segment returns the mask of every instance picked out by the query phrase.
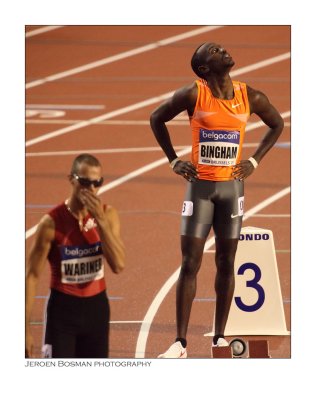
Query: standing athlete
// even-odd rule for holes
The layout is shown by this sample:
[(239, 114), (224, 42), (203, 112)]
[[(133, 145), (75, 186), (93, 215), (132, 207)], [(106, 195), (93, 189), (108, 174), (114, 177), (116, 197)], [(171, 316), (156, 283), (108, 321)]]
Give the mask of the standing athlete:
[[(192, 69), (199, 78), (193, 83), (176, 91), (172, 97), (157, 108), (151, 115), (151, 126), (157, 140), (167, 157), (174, 172), (184, 177), (188, 182), (182, 212), (181, 237), (182, 263), (176, 291), (176, 306), (177, 336), (175, 341), (164, 354), (160, 354), (158, 358), (187, 358), (187, 343), (186, 338), (192, 303), (196, 293), (196, 278), (201, 264), (205, 242), (212, 226), (215, 234), (216, 252), (215, 256), (216, 270), (215, 286), (216, 296), (215, 323), (215, 333), (212, 346), (228, 346), (224, 333), (234, 291), (234, 263), (242, 222), (244, 198), (244, 179), (251, 175), (262, 159), (275, 143), (283, 130), (284, 123), (279, 113), (264, 94), (239, 81), (232, 81), (229, 72), (235, 63), (229, 53), (220, 45), (213, 43), (204, 43), (195, 50), (191, 62)], [(166, 123), (183, 111), (187, 111), (192, 131), (192, 143), (191, 162), (179, 159), (172, 145)], [(252, 113), (256, 113), (269, 128), (254, 154), (247, 160), (241, 160), (241, 153), (247, 120)]]
[(70, 196), (66, 201), (56, 207), (43, 217), (38, 226), (34, 243), (29, 256), (26, 278), (26, 357), (33, 357), (33, 339), (30, 333), (30, 317), (39, 279), (48, 258), (51, 273), (49, 298), (46, 315), (46, 326), (43, 349), (43, 358), (108, 358), (109, 309), (104, 272), (104, 257), (114, 273), (120, 273), (124, 268), (125, 251), (120, 235), (120, 226), (117, 211), (111, 206), (102, 204), (96, 192), (103, 182), (100, 162), (90, 154), (80, 154), (73, 162), (69, 178), (72, 189)]

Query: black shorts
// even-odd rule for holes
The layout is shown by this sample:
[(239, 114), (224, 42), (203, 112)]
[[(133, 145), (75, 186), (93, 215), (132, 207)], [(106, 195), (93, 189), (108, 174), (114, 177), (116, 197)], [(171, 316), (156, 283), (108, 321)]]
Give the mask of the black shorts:
[(51, 289), (51, 293), (49, 299), (47, 307), (45, 336), (43, 350), (43, 358), (108, 358), (109, 324), (110, 312), (108, 299), (105, 291), (90, 297), (78, 297), (70, 295)]
[(233, 238), (239, 238), (242, 222), (244, 199), (244, 186), (243, 181), (235, 180), (220, 182), (200, 180), (188, 184), (182, 211), (181, 235), (202, 238), (206, 238), (208, 235), (212, 226), (213, 227), (216, 238), (228, 239)]

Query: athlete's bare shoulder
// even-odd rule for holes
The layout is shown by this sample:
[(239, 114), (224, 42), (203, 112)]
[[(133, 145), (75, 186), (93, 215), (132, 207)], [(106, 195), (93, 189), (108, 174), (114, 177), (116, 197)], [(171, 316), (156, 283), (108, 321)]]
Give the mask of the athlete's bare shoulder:
[(183, 87), (179, 89), (175, 92), (175, 95), (178, 97), (185, 98), (186, 100), (191, 99), (196, 100), (197, 93), (198, 91), (196, 82), (194, 82), (189, 85)]
[(278, 111), (270, 102), (268, 98), (265, 94), (260, 91), (247, 86), (247, 91), (250, 108), (250, 114), (254, 113), (260, 117), (264, 123), (270, 127), (278, 127), (282, 131), (284, 124), (283, 119)]
[(170, 98), (169, 98), (154, 110), (151, 115), (151, 123), (154, 124), (158, 122), (166, 122), (172, 119), (177, 115), (186, 110), (190, 116), (193, 112), (195, 107), (197, 96), (197, 87), (195, 81), (192, 84), (182, 87), (176, 90)]
[(265, 110), (270, 104), (268, 97), (262, 92), (258, 90), (254, 89), (247, 85), (247, 92), (250, 108), (251, 113), (260, 113), (260, 111)]
[(196, 103), (198, 90), (196, 82), (194, 82), (190, 84), (179, 89), (175, 92), (172, 100), (175, 105), (179, 107), (180, 106), (183, 110), (185, 109), (191, 114), (193, 113), (194, 109)]
[(54, 237), (55, 231), (55, 223), (53, 219), (50, 215), (46, 214), (41, 218), (41, 219), (38, 225), (36, 233), (37, 237), (38, 238), (45, 241), (52, 241)]

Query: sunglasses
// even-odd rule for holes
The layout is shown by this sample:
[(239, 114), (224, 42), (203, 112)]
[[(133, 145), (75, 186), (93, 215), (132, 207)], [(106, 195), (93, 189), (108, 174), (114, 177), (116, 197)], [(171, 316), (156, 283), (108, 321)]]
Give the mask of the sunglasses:
[(85, 187), (89, 187), (92, 185), (95, 187), (100, 187), (103, 183), (103, 177), (102, 177), (98, 180), (91, 180), (87, 178), (81, 177), (75, 174), (73, 174), (73, 176), (78, 182), (81, 186)]

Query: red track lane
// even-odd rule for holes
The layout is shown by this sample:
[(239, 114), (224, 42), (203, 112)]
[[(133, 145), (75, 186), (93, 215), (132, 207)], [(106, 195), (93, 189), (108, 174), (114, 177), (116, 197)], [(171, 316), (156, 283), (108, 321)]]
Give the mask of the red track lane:
[[(108, 293), (111, 299), (111, 357), (134, 357), (140, 324), (156, 294), (181, 263), (179, 239), (180, 210), (185, 189), (185, 181), (173, 174), (168, 165), (164, 164), (102, 194), (103, 201), (114, 205), (120, 212), (122, 234), (127, 250), (127, 264), (125, 273), (116, 276), (107, 271)], [(105, 108), (96, 110), (66, 110), (62, 120), (85, 120), (171, 91), (194, 80), (189, 63), (192, 52), (200, 43), (211, 40), (223, 44), (235, 58), (236, 69), (290, 51), (290, 28), (285, 26), (228, 26), (71, 76), (26, 90), (26, 104), (101, 105)], [(26, 40), (26, 83), (38, 79), (165, 38), (195, 29), (197, 26), (152, 26), (144, 27), (74, 26), (53, 30)], [(157, 146), (148, 124), (111, 124), (101, 123), (76, 130), (55, 138), (27, 147), (26, 153), (40, 152), (123, 148)], [(67, 176), (74, 155), (26, 157), (26, 229), (33, 227), (51, 206), (64, 200), (70, 192)], [(265, 199), (290, 185), (290, 149), (276, 146), (266, 157), (253, 176), (246, 182), (246, 210), (251, 208)], [(290, 219), (278, 217), (254, 217), (247, 220), (243, 225), (270, 228), (274, 233), (277, 256), (287, 327), (291, 330), (290, 287)], [(290, 111), (290, 59), (233, 78), (247, 82), (252, 87), (264, 91), (280, 112)], [(151, 327), (146, 348), (146, 357), (154, 358), (168, 347), (175, 337), (175, 288), (173, 287), (160, 307)], [(210, 338), (202, 336), (211, 330), (214, 306), (214, 302), (202, 302), (194, 301), (188, 337), (191, 357), (210, 357)], [(163, 157), (162, 151), (149, 152), (96, 154), (104, 166), (107, 183)], [(198, 280), (197, 298), (214, 298), (214, 254), (209, 252), (204, 257)], [(27, 118), (26, 141), (70, 125), (46, 123), (42, 116)], [(36, 341), (36, 357), (40, 356), (44, 299), (37, 298), (32, 317), (32, 328)], [(272, 358), (289, 358), (291, 353), (289, 336), (268, 337)], [(190, 131), (188, 125), (169, 125), (174, 145), (190, 145)], [(158, 103), (115, 117), (110, 120), (145, 121)], [(260, 212), (268, 214), (290, 214), (290, 196), (287, 195)], [(246, 134), (246, 143), (257, 143), (265, 131), (263, 127)], [(40, 281), (38, 296), (48, 296), (48, 267)], [(290, 126), (286, 125), (280, 141), (290, 143)], [(253, 148), (245, 148), (243, 158), (252, 155)], [(30, 248), (32, 237), (26, 241), (26, 252)], [(131, 321), (119, 324), (115, 321)]]

